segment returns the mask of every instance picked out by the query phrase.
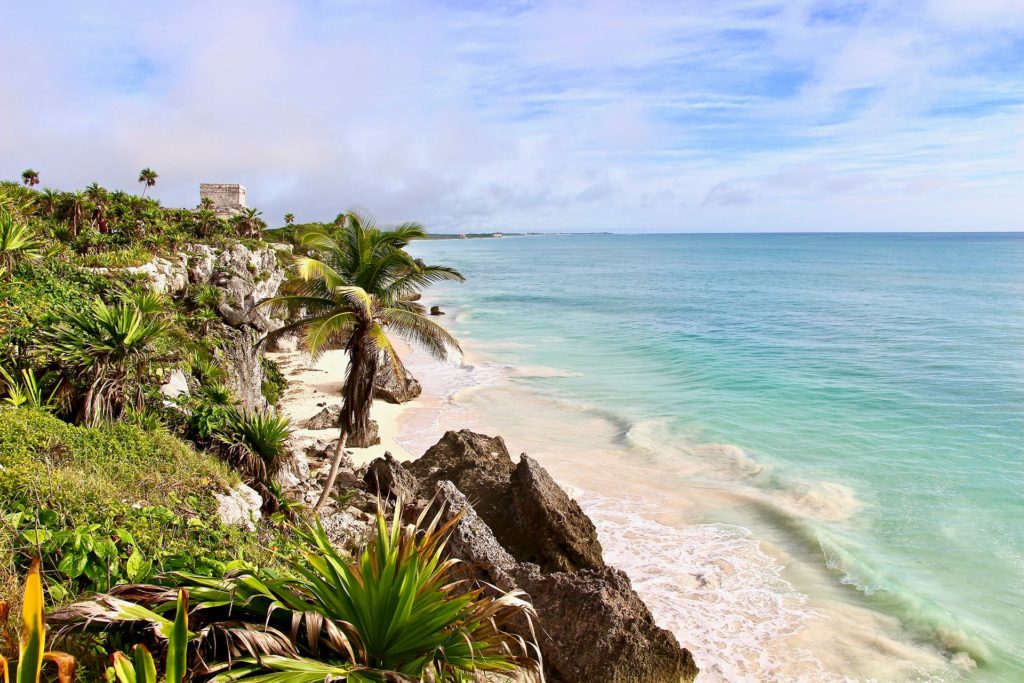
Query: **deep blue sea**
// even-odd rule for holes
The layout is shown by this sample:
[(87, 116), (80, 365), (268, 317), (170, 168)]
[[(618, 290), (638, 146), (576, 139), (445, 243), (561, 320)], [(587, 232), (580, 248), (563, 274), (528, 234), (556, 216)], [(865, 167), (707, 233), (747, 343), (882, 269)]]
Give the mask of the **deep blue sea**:
[(537, 456), (582, 499), (598, 523), (608, 557), (628, 572), (660, 621), (696, 652), (709, 680), (931, 680), (1024, 681), (1024, 234), (780, 234), (776, 235), (592, 235), (416, 242), (414, 255), (461, 269), (468, 282), (432, 289), (428, 298), (449, 313), (443, 320), (465, 341), (466, 360), (460, 368), (441, 368), (425, 379), (428, 391), (447, 382), (444, 407), (405, 437), (414, 445), (466, 420)]

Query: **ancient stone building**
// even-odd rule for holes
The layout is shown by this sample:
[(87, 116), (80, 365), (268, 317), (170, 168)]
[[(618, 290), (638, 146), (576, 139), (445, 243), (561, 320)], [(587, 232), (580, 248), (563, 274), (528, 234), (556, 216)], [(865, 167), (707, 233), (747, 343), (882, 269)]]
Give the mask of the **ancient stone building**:
[(241, 213), (246, 207), (246, 188), (239, 184), (203, 183), (200, 186), (200, 203), (207, 198), (212, 202), (212, 209), (221, 217), (228, 217)]

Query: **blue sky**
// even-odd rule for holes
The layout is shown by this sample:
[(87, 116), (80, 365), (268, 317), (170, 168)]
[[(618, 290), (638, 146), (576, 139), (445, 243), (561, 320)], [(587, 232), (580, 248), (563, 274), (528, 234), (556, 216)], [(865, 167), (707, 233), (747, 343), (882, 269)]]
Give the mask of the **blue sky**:
[(287, 2), (6, 2), (0, 34), (0, 177), (16, 178), (26, 166), (39, 170), (44, 184), (68, 189), (95, 181), (110, 187), (132, 187), (139, 168), (151, 166), (161, 174), (154, 194), (167, 205), (195, 206), (200, 182), (240, 182), (273, 224), (288, 210), (303, 220), (325, 219), (356, 205), (387, 221), (419, 219), (435, 230), (777, 231), (782, 230), (1024, 230), (1024, 3), (1020, 0), (621, 2), (472, 2)]

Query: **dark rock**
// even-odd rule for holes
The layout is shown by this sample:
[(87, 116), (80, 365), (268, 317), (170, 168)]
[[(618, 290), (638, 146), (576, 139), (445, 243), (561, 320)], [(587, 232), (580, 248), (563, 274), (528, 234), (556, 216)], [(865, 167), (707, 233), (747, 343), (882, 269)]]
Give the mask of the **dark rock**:
[(549, 679), (569, 683), (690, 683), (699, 672), (690, 652), (682, 648), (671, 633), (657, 626), (648, 608), (633, 590), (627, 575), (613, 568), (542, 574), (536, 566), (526, 564), (514, 571), (513, 575), (519, 587), (529, 595), (537, 612), (539, 623), (536, 630)]
[(419, 396), (423, 392), (420, 384), (399, 361), (397, 370), (391, 363), (382, 363), (375, 378), (374, 389), (374, 397), (393, 404), (399, 404), (407, 402)]
[(430, 307), (430, 315), (437, 316), (444, 315), (444, 311), (441, 311), (440, 307), (436, 305)]
[(524, 552), (519, 561), (536, 563), (546, 571), (570, 571), (583, 568), (600, 568), (604, 566), (602, 551), (594, 525), (577, 503), (564, 492), (543, 467), (524, 453), (511, 477), (511, 497), (520, 531), (529, 535), (529, 543), (519, 543)]
[(427, 496), (431, 495), (437, 483), (444, 480), (450, 481), (469, 499), (476, 511), (491, 528), (502, 544), (509, 548), (508, 539), (517, 535), (511, 513), (510, 480), (514, 467), (502, 437), (490, 437), (467, 430), (448, 432), (419, 459), (405, 464), (406, 468), (419, 479)]
[(450, 555), (467, 563), (477, 580), (497, 586), (503, 590), (511, 590), (514, 585), (508, 573), (516, 569), (516, 561), (498, 541), (489, 527), (478, 515), (465, 496), (449, 481), (439, 481), (434, 488), (435, 507), (439, 510), (442, 522), (446, 523), (461, 512), (462, 516), (453, 527), (447, 546)]
[(397, 498), (409, 501), (415, 497), (418, 487), (418, 483), (414, 476), (405, 469), (401, 463), (387, 451), (383, 457), (377, 458), (370, 463), (363, 478), (368, 491), (378, 493), (384, 497)]
[(332, 405), (326, 407), (299, 425), (301, 428), (315, 430), (338, 428), (340, 419), (341, 410), (341, 406), (337, 405)]
[(377, 422), (369, 419), (367, 428), (364, 432), (351, 434), (349, 437), (346, 445), (355, 448), (364, 448), (375, 445), (380, 443), (379, 432), (379, 427)]

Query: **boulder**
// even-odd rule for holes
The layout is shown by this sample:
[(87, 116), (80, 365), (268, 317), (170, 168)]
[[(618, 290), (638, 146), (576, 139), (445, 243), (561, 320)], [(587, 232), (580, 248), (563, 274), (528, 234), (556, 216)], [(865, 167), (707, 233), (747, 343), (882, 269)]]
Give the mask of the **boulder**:
[(330, 405), (323, 408), (317, 413), (298, 425), (304, 429), (318, 430), (327, 429), (337, 429), (340, 421), (341, 405)]
[(450, 481), (439, 481), (434, 488), (434, 503), (440, 513), (442, 522), (446, 523), (461, 512), (461, 519), (453, 526), (447, 547), (451, 556), (462, 560), (471, 568), (476, 579), (506, 590), (511, 590), (514, 586), (509, 573), (517, 567), (516, 561), (499, 542), (489, 527), (478, 515), (464, 494)]
[(418, 483), (414, 476), (405, 469), (401, 463), (387, 451), (384, 456), (374, 459), (368, 466), (363, 478), (369, 492), (394, 499), (401, 498), (408, 502), (415, 497), (418, 487)]
[(377, 422), (373, 420), (368, 420), (367, 429), (360, 433), (352, 433), (349, 437), (346, 445), (355, 448), (366, 448), (380, 443), (379, 430), (379, 426)]
[(399, 404), (407, 402), (419, 396), (423, 392), (420, 384), (399, 361), (397, 370), (389, 363), (383, 363), (375, 378), (374, 389), (374, 398), (393, 404)]
[(261, 497), (255, 490), (244, 484), (239, 484), (229, 489), (226, 494), (213, 494), (218, 503), (218, 508), (217, 512), (221, 522), (227, 525), (239, 526), (251, 530), (255, 530), (255, 520), (260, 519), (263, 502)]
[(185, 373), (179, 369), (175, 369), (168, 377), (167, 381), (160, 386), (160, 392), (169, 399), (174, 399), (189, 393), (188, 379)]
[(518, 586), (528, 594), (537, 612), (539, 624), (536, 630), (549, 681), (565, 683), (688, 683), (694, 680), (698, 671), (690, 652), (682, 648), (671, 633), (657, 626), (648, 608), (632, 589), (629, 579), (623, 572), (610, 567), (544, 574), (536, 566), (527, 564), (512, 572)]
[(594, 524), (582, 510), (535, 460), (524, 454), (511, 477), (511, 497), (517, 523), (521, 532), (529, 535), (529, 543), (520, 541), (519, 546), (522, 550), (520, 561), (538, 564), (546, 571), (571, 571), (583, 568), (600, 568), (604, 566), (602, 551)]
[(367, 513), (355, 507), (349, 506), (339, 509), (332, 504), (324, 508), (321, 512), (319, 518), (330, 541), (335, 547), (355, 554), (366, 544), (372, 533), (374, 517)]
[(429, 313), (433, 316), (437, 316), (444, 315), (444, 313), (439, 306), (435, 305), (430, 307)]
[(511, 514), (510, 481), (514, 466), (502, 437), (490, 437), (467, 430), (448, 432), (419, 459), (405, 464), (406, 468), (419, 479), (425, 491), (432, 492), (439, 481), (450, 480), (472, 503), (477, 513), (491, 528), (501, 543), (509, 548), (509, 540), (517, 534)]

